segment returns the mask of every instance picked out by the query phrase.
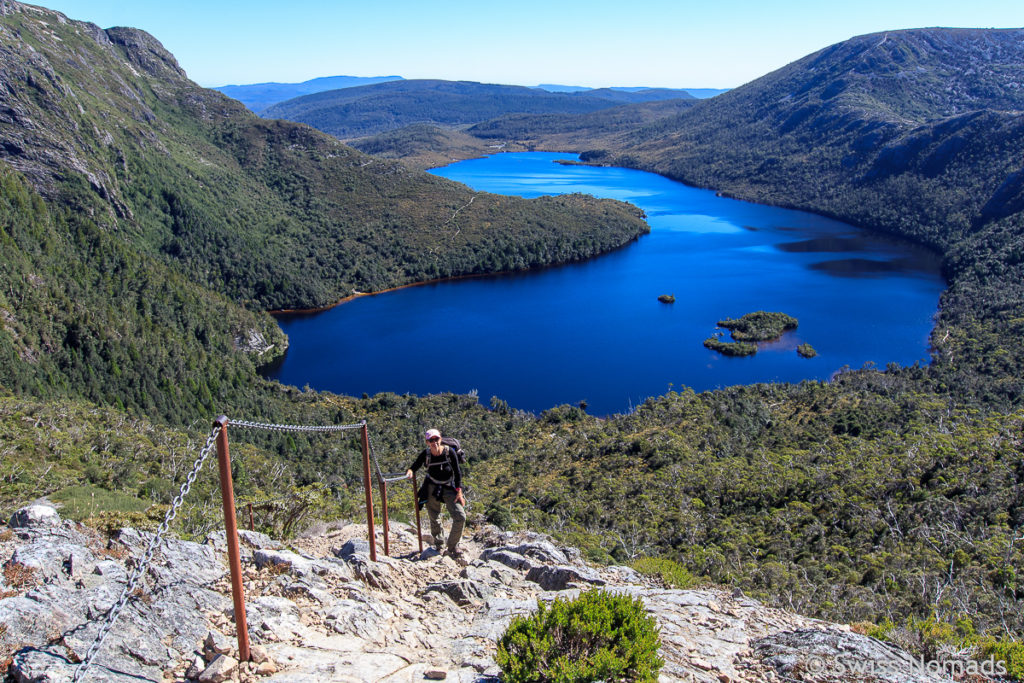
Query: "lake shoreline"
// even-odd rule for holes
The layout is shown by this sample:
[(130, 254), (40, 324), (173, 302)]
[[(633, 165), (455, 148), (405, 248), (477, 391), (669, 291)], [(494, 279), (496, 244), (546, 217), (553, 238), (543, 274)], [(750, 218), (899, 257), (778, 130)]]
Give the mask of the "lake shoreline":
[[(352, 396), (385, 392), (421, 396), (439, 393), (499, 398), (513, 408), (537, 414), (557, 406), (587, 402), (589, 415), (619, 415), (676, 385), (702, 392), (720, 387), (768, 382), (828, 381), (837, 369), (873, 364), (929, 362), (928, 341), (944, 282), (933, 259), (911, 258), (918, 246), (816, 214), (721, 197), (718, 193), (636, 169), (554, 163), (563, 153), (496, 154), (444, 173), (478, 190), (527, 197), (580, 191), (632, 203), (647, 214), (651, 232), (626, 239), (621, 246), (586, 258), (519, 270), (471, 273), (407, 283), (373, 292), (353, 292), (323, 309), (272, 311), (291, 342), (281, 364), (263, 375), (269, 379)], [(792, 348), (767, 347), (754, 358), (728, 358), (700, 345), (724, 311), (784, 310), (809, 324), (807, 331), (792, 338)], [(820, 355), (813, 359), (799, 357), (794, 346), (812, 340)], [(385, 293), (397, 294), (349, 307), (340, 304)], [(675, 291), (675, 305), (665, 305), (657, 296)]]
[(606, 251), (601, 252), (584, 259), (555, 263), (518, 270), (507, 270), (482, 273), (464, 274), (413, 282), (372, 292), (362, 292), (356, 291), (332, 304), (321, 307), (301, 309), (275, 309), (266, 311), (271, 317), (313, 315), (325, 312), (355, 300), (413, 288), (456, 281), (494, 277), (510, 276), (523, 274), (540, 272), (588, 262), (609, 255), (633, 245), (643, 237), (649, 235), (649, 231), (632, 238), (625, 243)]

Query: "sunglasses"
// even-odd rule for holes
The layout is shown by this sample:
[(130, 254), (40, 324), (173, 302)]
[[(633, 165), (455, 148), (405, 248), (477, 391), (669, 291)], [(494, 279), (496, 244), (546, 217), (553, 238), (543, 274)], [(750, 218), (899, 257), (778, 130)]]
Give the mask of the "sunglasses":
[(441, 440), (440, 437), (433, 437), (427, 440), (430, 442), (433, 443), (439, 442)]

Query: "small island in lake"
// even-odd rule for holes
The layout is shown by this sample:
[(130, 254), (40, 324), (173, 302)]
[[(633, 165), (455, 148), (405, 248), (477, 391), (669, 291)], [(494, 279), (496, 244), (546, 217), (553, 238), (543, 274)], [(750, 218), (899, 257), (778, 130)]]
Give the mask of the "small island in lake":
[(797, 352), (801, 357), (806, 358), (812, 358), (818, 355), (816, 350), (808, 343), (803, 343), (805, 344), (800, 344), (797, 348)]
[(757, 344), (746, 342), (723, 342), (718, 337), (712, 336), (705, 340), (702, 344), (707, 348), (718, 352), (728, 356), (747, 356), (756, 354), (757, 350)]
[(798, 328), (798, 319), (784, 313), (778, 312), (757, 311), (745, 315), (738, 319), (727, 319), (718, 321), (719, 326), (731, 330), (733, 339), (740, 341), (767, 341), (777, 339), (785, 331)]
[[(747, 356), (756, 354), (758, 349), (757, 344), (752, 342), (775, 340), (788, 330), (795, 329), (798, 325), (798, 320), (791, 316), (778, 312), (757, 311), (745, 315), (738, 319), (727, 319), (718, 321), (719, 326), (731, 330), (733, 341), (728, 342), (720, 340), (721, 332), (703, 341), (705, 347), (729, 356)], [(808, 344), (804, 344), (813, 355), (817, 354)]]
[(658, 300), (663, 303), (670, 304), (675, 303), (676, 299), (674, 295), (666, 294), (658, 296)]

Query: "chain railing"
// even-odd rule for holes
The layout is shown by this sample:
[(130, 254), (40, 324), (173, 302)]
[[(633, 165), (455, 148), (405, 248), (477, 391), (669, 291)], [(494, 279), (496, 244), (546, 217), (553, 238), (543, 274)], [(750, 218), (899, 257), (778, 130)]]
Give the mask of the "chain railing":
[[(153, 559), (154, 554), (192, 487), (201, 469), (216, 445), (219, 457), (222, 494), (224, 501), (225, 524), (236, 609), (236, 627), (239, 639), (239, 656), (246, 660), (249, 650), (243, 597), (241, 587), (241, 570), (238, 562), (237, 531), (227, 438), (227, 427), (289, 432), (332, 432), (361, 429), (364, 461), (364, 479), (367, 503), (367, 521), (371, 559), (376, 560), (372, 496), (370, 482), (370, 465), (371, 457), (382, 494), (382, 508), (384, 527), (384, 551), (388, 553), (388, 530), (386, 482), (404, 480), (406, 476), (384, 476), (371, 443), (366, 420), (356, 424), (338, 425), (295, 425), (241, 421), (231, 422), (223, 415), (215, 423), (206, 441), (166, 515), (131, 574), (119, 598), (106, 613), (95, 638), (74, 673), (72, 680), (77, 683), (86, 676), (104, 642), (127, 603), (136, 592), (140, 581)], [(290, 497), (286, 496), (261, 502), (267, 505)]]
[(265, 423), (246, 421), (231, 421), (231, 426), (235, 428), (248, 428), (275, 431), (318, 432), (330, 432), (359, 429), (363, 428), (365, 423), (361, 422), (356, 424), (340, 425), (296, 425)]
[(106, 638), (123, 609), (135, 591), (138, 583), (151, 561), (156, 549), (184, 501), (206, 460), (212, 451), (217, 438), (223, 428), (218, 425), (213, 428), (192, 469), (181, 486), (178, 496), (173, 501), (164, 519), (153, 536), (146, 550), (129, 578), (119, 598), (108, 611), (98, 633), (75, 672), (72, 680), (77, 682), (83, 679)]

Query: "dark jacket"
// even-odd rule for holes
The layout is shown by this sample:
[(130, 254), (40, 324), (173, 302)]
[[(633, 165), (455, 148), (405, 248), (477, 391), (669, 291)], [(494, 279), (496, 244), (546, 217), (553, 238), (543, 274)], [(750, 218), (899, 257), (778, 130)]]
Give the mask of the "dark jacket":
[(425, 502), (428, 495), (433, 494), (436, 499), (443, 500), (444, 489), (449, 489), (453, 491), (462, 487), (462, 477), (457, 455), (451, 447), (444, 446), (441, 453), (437, 456), (433, 456), (429, 448), (423, 449), (409, 469), (415, 472), (426, 464), (426, 476), (419, 492), (418, 498), (421, 505)]

